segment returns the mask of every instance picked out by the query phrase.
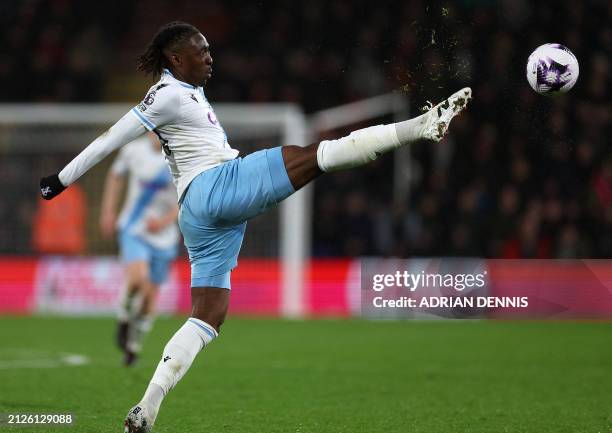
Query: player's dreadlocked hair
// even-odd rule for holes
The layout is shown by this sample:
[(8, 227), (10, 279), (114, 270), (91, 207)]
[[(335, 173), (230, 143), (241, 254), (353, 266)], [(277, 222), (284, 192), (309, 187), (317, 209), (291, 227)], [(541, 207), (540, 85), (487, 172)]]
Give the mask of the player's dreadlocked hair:
[(151, 75), (157, 76), (161, 75), (163, 68), (168, 67), (168, 62), (163, 50), (168, 48), (174, 49), (181, 43), (187, 40), (194, 35), (200, 33), (198, 29), (190, 24), (184, 22), (176, 21), (167, 24), (160, 28), (147, 47), (144, 53), (137, 57), (138, 64), (137, 69)]

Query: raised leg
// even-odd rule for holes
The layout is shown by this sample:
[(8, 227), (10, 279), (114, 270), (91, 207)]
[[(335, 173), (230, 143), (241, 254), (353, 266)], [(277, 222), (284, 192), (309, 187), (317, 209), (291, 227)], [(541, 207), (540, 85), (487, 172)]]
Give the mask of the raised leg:
[(283, 146), (282, 150), (282, 154), (288, 176), (293, 186), (296, 191), (323, 173), (319, 167), (317, 161), (317, 151), (319, 143), (315, 143), (305, 147), (293, 146)]
[(327, 140), (302, 148), (291, 146), (284, 147), (282, 152), (286, 170), (292, 184), (296, 190), (300, 188), (322, 173), (348, 169), (366, 164), (376, 159), (381, 155), (394, 150), (404, 145), (423, 139), (434, 141), (441, 141), (446, 134), (452, 119), (463, 111), (471, 98), (471, 88), (464, 88), (454, 94), (422, 115), (398, 123), (374, 126), (354, 131), (349, 135), (336, 140)]

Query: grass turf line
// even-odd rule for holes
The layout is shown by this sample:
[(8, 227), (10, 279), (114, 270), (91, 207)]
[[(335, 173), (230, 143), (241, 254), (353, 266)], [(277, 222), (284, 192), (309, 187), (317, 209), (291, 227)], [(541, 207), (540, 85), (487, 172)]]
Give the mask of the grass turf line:
[[(292, 321), (230, 318), (220, 337), (197, 358), (189, 372), (163, 403), (154, 433), (204, 432), (301, 432), (386, 432), (539, 432), (612, 432), (612, 323), (542, 322), (375, 322), (352, 320)], [(184, 319), (159, 319), (145, 345), (142, 361), (133, 370), (120, 367), (120, 355), (113, 345), (114, 323), (111, 319), (36, 317), (1, 317), (0, 322), (0, 360), (45, 357), (61, 352), (88, 355), (92, 364), (75, 367), (45, 368), (0, 368), (0, 413), (74, 413), (77, 422), (71, 427), (0, 428), (0, 432), (122, 432), (122, 419), (129, 408), (139, 400), (161, 355), (163, 346)]]

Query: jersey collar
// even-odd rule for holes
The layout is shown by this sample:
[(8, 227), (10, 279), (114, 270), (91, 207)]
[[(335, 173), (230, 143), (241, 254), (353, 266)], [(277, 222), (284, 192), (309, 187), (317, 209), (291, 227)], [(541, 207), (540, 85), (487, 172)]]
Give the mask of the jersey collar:
[(168, 68), (164, 68), (163, 71), (163, 75), (168, 75), (174, 79), (176, 81), (182, 86), (191, 89), (196, 89), (196, 87), (192, 85), (179, 80), (175, 78)]

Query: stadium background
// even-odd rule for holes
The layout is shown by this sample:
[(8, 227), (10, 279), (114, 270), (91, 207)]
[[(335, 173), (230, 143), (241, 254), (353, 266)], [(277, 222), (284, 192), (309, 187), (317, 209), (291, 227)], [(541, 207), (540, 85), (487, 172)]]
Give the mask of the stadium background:
[[(404, 100), (412, 114), (468, 84), (475, 94), (468, 111), (454, 122), (451, 135), (439, 144), (420, 143), (408, 149), (408, 179), (399, 192), (395, 156), (389, 154), (365, 168), (322, 177), (314, 183), (311, 234), (311, 259), (307, 264), (304, 305), (307, 315), (341, 317), (333, 320), (287, 322), (279, 319), (251, 320), (248, 315), (279, 316), (281, 309), (278, 214), (274, 212), (252, 223), (234, 280), (235, 290), (223, 338), (206, 355), (159, 418), (160, 431), (193, 431), (197, 426), (212, 431), (610, 431), (611, 347), (609, 322), (471, 322), (467, 324), (363, 321), (346, 318), (360, 310), (351, 295), (361, 257), (525, 259), (609, 259), (612, 253), (612, 65), (612, 3), (606, 0), (538, 2), (524, 0), (433, 2), (360, 1), (254, 2), (24, 0), (0, 2), (0, 104), (76, 103), (138, 103), (152, 82), (135, 70), (136, 57), (160, 25), (178, 18), (199, 26), (211, 44), (215, 73), (206, 91), (211, 103), (296, 103), (308, 117), (329, 108), (389, 93)], [(102, 239), (98, 227), (99, 198), (109, 158), (87, 174), (50, 215), (38, 197), (38, 179), (60, 168), (104, 129), (36, 125), (14, 125), (0, 120), (0, 402), (0, 411), (74, 411), (81, 421), (72, 431), (108, 431), (138, 395), (157, 361), (160, 349), (181, 322), (181, 318), (160, 319), (147, 344), (140, 364), (133, 373), (119, 371), (119, 356), (111, 345), (113, 324), (110, 314), (122, 280), (115, 241)], [(610, 265), (604, 260), (587, 278), (580, 262), (562, 270), (555, 261), (532, 262), (533, 268), (508, 268), (509, 262), (486, 262), (505, 276), (509, 291), (531, 285), (538, 291), (544, 274), (550, 299), (576, 305), (567, 317), (541, 304), (529, 317), (611, 318)], [(528, 54), (538, 45), (555, 41), (570, 47), (580, 61), (580, 79), (570, 94), (551, 99), (538, 96), (527, 85), (524, 68)], [(162, 312), (182, 314), (189, 310), (188, 267), (184, 251), (159, 301)], [(91, 363), (78, 367), (81, 376), (98, 386), (98, 398), (73, 377), (73, 368), (55, 358), (58, 352), (84, 353)], [(251, 139), (241, 130), (228, 138), (242, 153), (280, 143), (278, 134)], [(358, 127), (394, 120), (390, 114), (329, 131), (312, 139), (341, 136)], [(201, 398), (212, 409), (203, 420), (190, 411)], [(52, 375), (42, 366), (40, 358), (54, 367)], [(225, 367), (233, 374), (209, 374)], [(227, 399), (243, 403), (229, 409)]]
[[(296, 103), (308, 116), (321, 110), (389, 92), (401, 96), (415, 114), (426, 101), (436, 101), (463, 85), (472, 85), (476, 98), (453, 128), (453, 133), (441, 144), (420, 143), (410, 148), (405, 170), (410, 176), (402, 181), (392, 174), (395, 155), (388, 155), (365, 168), (323, 177), (315, 183), (310, 251), (316, 259), (374, 257), (481, 257), (493, 259), (608, 258), (612, 251), (612, 152), (609, 147), (612, 31), (609, 22), (612, 6), (604, 1), (531, 4), (525, 1), (430, 3), (421, 2), (366, 4), (315, 1), (308, 4), (212, 2), (197, 6), (189, 1), (114, 2), (94, 5), (76, 1), (44, 1), (3, 2), (0, 76), (5, 84), (1, 101), (8, 103), (138, 103), (152, 82), (135, 70), (135, 57), (158, 27), (172, 18), (183, 18), (202, 28), (212, 45), (216, 73), (206, 92), (213, 103)], [(31, 126), (2, 125), (0, 172), (4, 185), (0, 194), (0, 254), (14, 260), (62, 253), (66, 258), (115, 254), (116, 242), (102, 239), (98, 228), (98, 199), (110, 158), (81, 181), (55, 214), (38, 199), (35, 179), (64, 165), (83, 146), (103, 130), (60, 130), (55, 136), (32, 120)], [(575, 89), (560, 99), (541, 98), (528, 87), (524, 75), (524, 60), (533, 48), (548, 40), (563, 41), (580, 58), (581, 78)], [(245, 241), (242, 275), (250, 282), (249, 258), (278, 258), (277, 214), (260, 219)], [(243, 152), (280, 144), (279, 137), (238, 138), (230, 131), (230, 142)], [(355, 128), (393, 120), (389, 114), (310, 138), (338, 137)], [(346, 281), (346, 272), (328, 265), (335, 274), (308, 273), (324, 285), (331, 280)], [(267, 261), (268, 284), (279, 279), (275, 264)], [(340, 306), (321, 307), (340, 315), (348, 309), (343, 300)], [(309, 299), (320, 294), (317, 284), (311, 285)], [(46, 230), (55, 219), (71, 221)], [(11, 283), (3, 285), (5, 298), (11, 295)], [(15, 274), (15, 261), (2, 262)], [(23, 272), (35, 275), (27, 265)], [(10, 302), (32, 302), (30, 298)]]
[[(314, 256), (402, 255), (465, 255), (504, 258), (609, 258), (612, 252), (610, 225), (612, 214), (612, 152), (609, 147), (612, 35), (609, 2), (558, 2), (555, 8), (523, 2), (456, 1), (451, 7), (417, 2), (361, 7), (347, 1), (301, 3), (289, 6), (279, 2), (254, 3), (212, 2), (195, 8), (190, 1), (113, 2), (94, 5), (73, 0), (7, 2), (2, 3), (2, 50), (0, 78), (5, 85), (2, 95), (3, 102), (139, 102), (151, 83), (135, 70), (135, 58), (157, 28), (171, 17), (183, 17), (203, 29), (212, 44), (216, 73), (206, 92), (212, 102), (296, 102), (308, 113), (390, 91), (405, 92), (415, 113), (426, 100), (437, 101), (461, 85), (472, 85), (476, 98), (447, 141), (438, 146), (420, 145), (411, 150), (418, 173), (410, 196), (400, 203), (391, 202), (390, 176), (385, 175), (385, 159), (365, 172), (356, 170), (318, 180), (315, 193), (317, 222), (313, 236)], [(36, 185), (31, 176), (42, 172), (43, 161), (26, 158), (19, 162), (7, 154), (0, 169), (4, 183), (0, 224), (0, 251), (5, 254), (34, 254), (31, 229), (36, 207)], [(533, 48), (550, 39), (564, 41), (581, 61), (581, 81), (571, 93), (554, 101), (539, 97), (525, 84), (524, 60)], [(96, 253), (106, 246), (89, 242), (85, 252)]]

